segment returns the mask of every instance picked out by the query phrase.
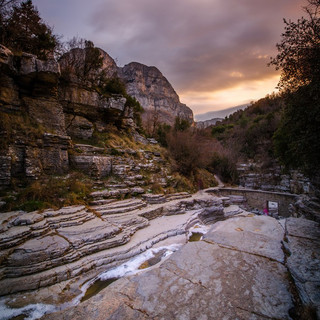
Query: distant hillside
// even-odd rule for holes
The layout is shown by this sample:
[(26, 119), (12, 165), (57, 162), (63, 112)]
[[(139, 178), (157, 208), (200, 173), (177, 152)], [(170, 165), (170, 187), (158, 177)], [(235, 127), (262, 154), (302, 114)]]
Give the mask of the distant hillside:
[(237, 111), (245, 109), (248, 105), (249, 104), (244, 104), (242, 105), (241, 105), (229, 108), (216, 111), (211, 111), (203, 114), (195, 115), (195, 121), (199, 122), (200, 121), (210, 120), (216, 118), (224, 118)]
[(196, 128), (200, 129), (204, 129), (210, 126), (215, 125), (218, 121), (222, 121), (224, 119), (222, 118), (213, 118), (213, 119), (202, 121), (195, 122), (195, 124)]
[(240, 109), (232, 114), (222, 121), (208, 129), (213, 137), (217, 139), (229, 152), (236, 159), (246, 161), (250, 159), (267, 165), (275, 159), (274, 152), (274, 148), (272, 136), (278, 127), (280, 119), (280, 111), (282, 108), (283, 100), (280, 96), (271, 95), (259, 100), (246, 108), (244, 111)]

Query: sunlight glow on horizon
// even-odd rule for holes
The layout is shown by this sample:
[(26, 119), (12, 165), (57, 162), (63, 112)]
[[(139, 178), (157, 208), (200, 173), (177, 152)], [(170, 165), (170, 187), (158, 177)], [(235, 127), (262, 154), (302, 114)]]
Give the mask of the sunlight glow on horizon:
[(234, 87), (211, 92), (194, 92), (196, 91), (182, 92), (179, 94), (181, 103), (184, 103), (193, 110), (195, 116), (197, 115), (212, 111), (216, 111), (248, 103), (264, 98), (266, 95), (278, 91), (276, 87), (279, 81), (279, 75), (265, 79), (248, 81), (239, 85)]

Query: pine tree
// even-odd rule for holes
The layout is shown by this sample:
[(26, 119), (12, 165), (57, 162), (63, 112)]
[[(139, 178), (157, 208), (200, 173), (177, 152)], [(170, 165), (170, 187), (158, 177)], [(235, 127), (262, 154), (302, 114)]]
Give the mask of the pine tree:
[(44, 23), (41, 18), (38, 11), (33, 5), (31, 0), (26, 0), (19, 5), (13, 7), (11, 14), (5, 23), (4, 34), (3, 36), (4, 40), (4, 45), (17, 52), (22, 51), (37, 55), (41, 59), (46, 59), (48, 55), (53, 53), (59, 44), (58, 38), (53, 34), (51, 28)]

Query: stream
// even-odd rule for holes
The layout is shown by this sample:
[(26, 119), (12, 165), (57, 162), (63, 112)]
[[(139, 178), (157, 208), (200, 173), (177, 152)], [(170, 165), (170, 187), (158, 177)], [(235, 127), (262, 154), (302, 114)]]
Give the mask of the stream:
[[(117, 280), (123, 277), (137, 274), (146, 270), (153, 266), (157, 265), (173, 253), (180, 249), (183, 244), (170, 244), (172, 245), (162, 246), (155, 248), (151, 248), (120, 265), (119, 266), (102, 273), (90, 280), (86, 282), (80, 287), (81, 293), (76, 297), (72, 301), (57, 305), (37, 303), (38, 304), (30, 304), (20, 308), (10, 308), (5, 304), (6, 298), (0, 299), (0, 320), (35, 320), (41, 318), (43, 315), (63, 310), (70, 307), (78, 305), (80, 303), (89, 299), (110, 285)], [(210, 226), (206, 226), (197, 224), (188, 231), (187, 238), (189, 242), (200, 241), (203, 235), (208, 231)]]

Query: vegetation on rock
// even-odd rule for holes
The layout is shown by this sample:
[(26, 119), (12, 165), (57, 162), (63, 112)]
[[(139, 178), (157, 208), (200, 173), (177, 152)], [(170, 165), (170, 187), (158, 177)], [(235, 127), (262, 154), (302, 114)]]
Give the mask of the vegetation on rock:
[(41, 18), (38, 11), (33, 4), (31, 0), (27, 0), (18, 4), (18, 1), (2, 1), (0, 5), (0, 30), (1, 34), (0, 37), (2, 44), (3, 44), (15, 52), (26, 52), (31, 53), (42, 59), (46, 59), (51, 56), (56, 52), (57, 52), (60, 46), (59, 39), (56, 35), (54, 35), (52, 30)]
[[(239, 110), (222, 121), (218, 122), (215, 126), (211, 127), (211, 133), (212, 137), (220, 142), (230, 155), (233, 154), (233, 158), (238, 160), (246, 162), (250, 160), (261, 163), (265, 166), (271, 165), (275, 158), (274, 151), (274, 146), (272, 142), (273, 135), (279, 124), (283, 102), (282, 96), (273, 94), (268, 96), (253, 103), (244, 110)], [(209, 133), (210, 128), (205, 130)]]

